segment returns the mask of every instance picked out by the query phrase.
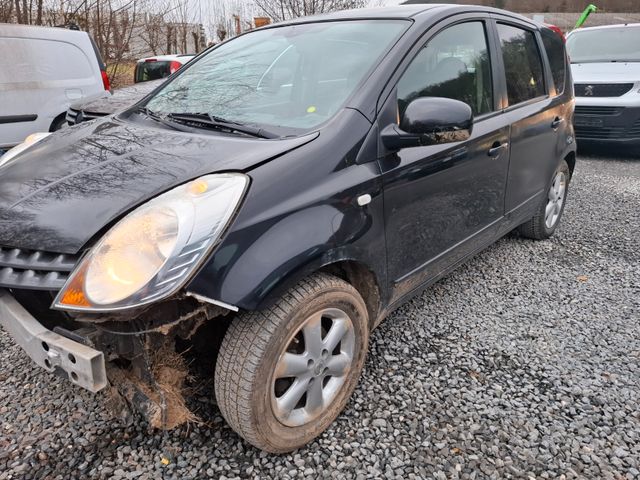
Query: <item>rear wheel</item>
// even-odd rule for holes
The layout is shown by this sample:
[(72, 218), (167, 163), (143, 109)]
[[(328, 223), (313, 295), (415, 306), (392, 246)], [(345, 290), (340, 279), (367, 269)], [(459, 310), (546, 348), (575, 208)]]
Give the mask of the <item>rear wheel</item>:
[(571, 175), (567, 162), (563, 160), (555, 171), (546, 195), (541, 202), (536, 214), (529, 220), (518, 227), (519, 233), (527, 238), (538, 239), (546, 239), (552, 236), (556, 229), (563, 213)]
[(339, 278), (324, 274), (317, 274), (302, 281), (280, 299), (272, 309), (241, 314), (232, 323), (223, 341), (216, 366), (215, 379), (216, 398), (222, 414), (232, 428), (248, 442), (261, 449), (274, 453), (291, 451), (304, 445), (322, 433), (343, 410), (356, 385), (363, 367), (368, 345), (368, 316), (364, 300), (353, 287)]

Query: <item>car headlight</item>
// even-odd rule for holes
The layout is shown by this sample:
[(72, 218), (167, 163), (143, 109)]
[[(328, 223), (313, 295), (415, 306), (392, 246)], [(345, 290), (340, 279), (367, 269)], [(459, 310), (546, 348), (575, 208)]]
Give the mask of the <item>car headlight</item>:
[(52, 134), (49, 132), (42, 132), (40, 133), (35, 133), (28, 136), (26, 138), (23, 142), (7, 151), (4, 155), (0, 156), (0, 167), (1, 167), (8, 163), (12, 159), (30, 147)]
[(60, 309), (98, 312), (119, 310), (141, 306), (171, 295), (181, 288), (206, 257), (219, 240), (237, 209), (243, 197), (249, 182), (247, 175), (236, 173), (224, 173), (205, 176), (180, 186), (149, 201), (126, 216), (108, 231), (80, 262), (54, 301), (53, 307)]

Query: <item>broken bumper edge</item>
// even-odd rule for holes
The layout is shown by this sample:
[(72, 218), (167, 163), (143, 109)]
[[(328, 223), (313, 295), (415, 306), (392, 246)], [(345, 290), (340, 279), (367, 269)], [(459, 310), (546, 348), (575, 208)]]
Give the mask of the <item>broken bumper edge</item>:
[(99, 351), (58, 334), (46, 328), (18, 303), (8, 291), (0, 289), (0, 323), (17, 344), (21, 346), (34, 362), (46, 370), (52, 373), (59, 369), (65, 372), (71, 382), (95, 393), (105, 388), (107, 383), (104, 355)]

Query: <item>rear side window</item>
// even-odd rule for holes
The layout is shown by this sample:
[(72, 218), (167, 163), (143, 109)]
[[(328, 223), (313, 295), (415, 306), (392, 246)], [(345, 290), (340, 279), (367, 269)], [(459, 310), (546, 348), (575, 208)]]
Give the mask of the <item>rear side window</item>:
[(513, 26), (504, 24), (497, 24), (505, 70), (509, 105), (514, 105), (545, 95), (545, 91), (542, 61), (535, 37), (533, 32)]
[(550, 65), (552, 75), (556, 90), (556, 94), (559, 95), (563, 93), (565, 84), (566, 66), (566, 57), (565, 53), (564, 42), (560, 36), (555, 32), (549, 29), (542, 29), (541, 34), (544, 46)]
[(160, 79), (168, 77), (171, 74), (169, 61), (155, 61), (151, 62), (142, 62), (137, 64), (135, 71), (135, 82), (141, 82)]
[(61, 41), (37, 39), (11, 38), (0, 38), (0, 83), (34, 83), (45, 81), (72, 81), (77, 82), (82, 79), (93, 79), (94, 75), (93, 59), (89, 60), (83, 51), (73, 44)]

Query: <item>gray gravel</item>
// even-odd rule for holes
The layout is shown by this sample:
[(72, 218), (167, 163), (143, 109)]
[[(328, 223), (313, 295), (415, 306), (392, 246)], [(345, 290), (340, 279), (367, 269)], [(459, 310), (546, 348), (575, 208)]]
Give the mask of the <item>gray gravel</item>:
[(314, 444), (290, 455), (271, 456), (244, 444), (224, 423), (209, 399), (201, 398), (196, 406), (212, 413), (205, 417), (212, 428), (196, 427), (170, 433), (164, 443), (176, 456), (168, 467), (159, 463), (164, 439), (158, 433), (149, 435), (145, 424), (127, 428), (108, 418), (100, 399), (34, 367), (19, 348), (0, 332), (0, 478), (222, 478), (226, 477), (281, 478), (579, 478), (618, 479), (640, 477), (640, 271), (639, 252), (640, 160), (618, 160), (594, 157), (580, 158), (562, 226), (551, 241), (533, 242), (510, 235), (396, 312), (374, 334), (364, 376), (346, 412)]

